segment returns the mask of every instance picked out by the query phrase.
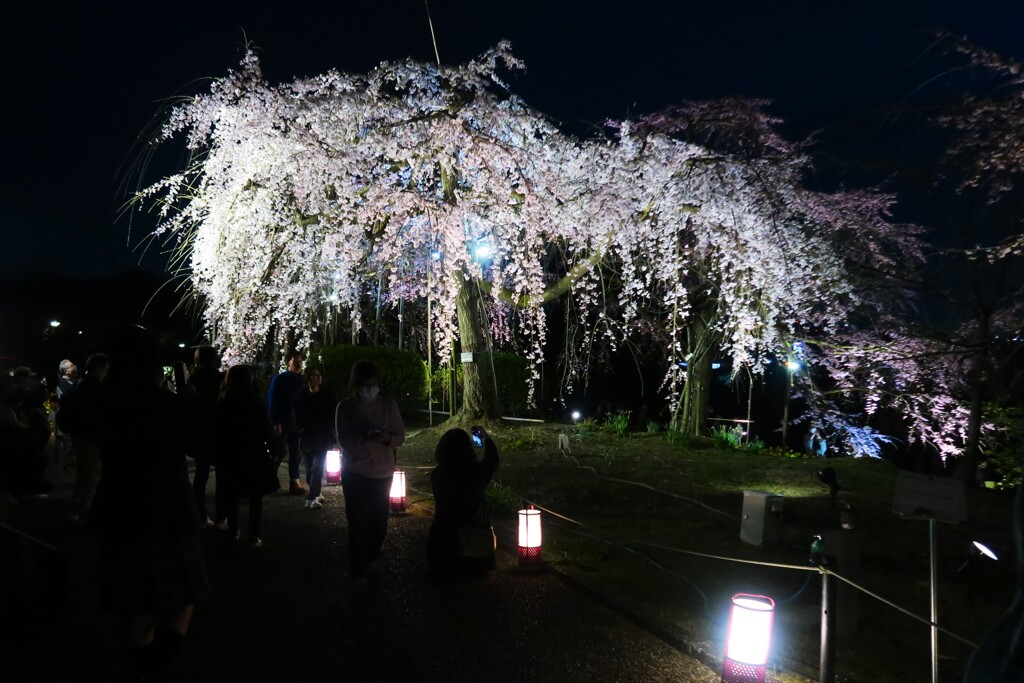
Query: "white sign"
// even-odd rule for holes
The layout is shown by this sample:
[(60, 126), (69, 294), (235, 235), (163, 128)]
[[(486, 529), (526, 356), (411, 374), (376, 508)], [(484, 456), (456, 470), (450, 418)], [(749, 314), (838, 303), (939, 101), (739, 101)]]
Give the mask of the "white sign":
[(470, 363), (474, 362), (474, 352), (461, 352), (461, 363)]
[(905, 519), (930, 519), (950, 523), (967, 521), (967, 511), (963, 481), (946, 477), (941, 478), (917, 473), (900, 472), (897, 479), (893, 511)]

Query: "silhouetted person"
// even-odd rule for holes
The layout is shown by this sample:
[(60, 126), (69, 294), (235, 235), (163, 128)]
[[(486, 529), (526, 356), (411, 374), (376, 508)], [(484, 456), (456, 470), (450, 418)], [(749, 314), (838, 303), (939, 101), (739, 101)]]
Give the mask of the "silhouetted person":
[(325, 501), (321, 493), (325, 454), (335, 441), (335, 419), (336, 402), (330, 390), (322, 385), (322, 374), (317, 368), (308, 368), (305, 372), (306, 385), (297, 397), (295, 404), (295, 413), (296, 425), (300, 438), (299, 447), (303, 454), (305, 460), (308, 488), (304, 507), (312, 509), (320, 509)]
[(0, 485), (12, 494), (19, 496), (46, 494), (52, 487), (43, 477), (48, 464), (44, 452), (50, 437), (49, 421), (44, 406), (46, 391), (45, 382), (29, 368), (22, 366), (13, 371), (11, 384), (4, 387), (0, 402)]
[(102, 540), (103, 597), (106, 607), (127, 620), (130, 669), (137, 680), (150, 680), (166, 666), (187, 632), (195, 602), (205, 592), (207, 581), (199, 541), (198, 515), (189, 483), (185, 455), (192, 439), (191, 422), (181, 399), (161, 388), (161, 371), (158, 341), (145, 330), (135, 327), (123, 330), (111, 343), (109, 373), (97, 407), (96, 441), (101, 461), (102, 473), (89, 518)]
[(261, 548), (262, 496), (277, 489), (276, 471), (277, 463), (271, 452), (272, 432), (266, 409), (257, 395), (254, 371), (250, 366), (236, 365), (229, 369), (225, 378), (216, 415), (218, 459), (217, 476), (220, 481), (227, 519), (229, 540), (237, 540), (239, 536), (239, 500), (246, 497), (249, 503), (248, 536), (250, 548)]
[(349, 534), (349, 546), (353, 592), (364, 595), (369, 589), (369, 579), (377, 576), (376, 560), (379, 556), (386, 536), (390, 502), (389, 497), (395, 466), (395, 450), (405, 439), (404, 425), (395, 400), (380, 395), (380, 377), (376, 366), (368, 361), (360, 361), (352, 366), (349, 384), (352, 395), (337, 406), (336, 419), (338, 439), (343, 451), (342, 480)]
[(192, 393), (192, 409), (197, 431), (197, 441), (192, 455), (195, 462), (195, 470), (192, 484), (200, 519), (205, 526), (212, 526), (215, 522), (223, 522), (226, 518), (223, 508), (223, 495), (220, 491), (220, 479), (218, 475), (214, 519), (209, 516), (206, 504), (206, 491), (211, 467), (216, 465), (217, 450), (214, 417), (225, 373), (220, 370), (221, 360), (218, 351), (210, 346), (201, 346), (196, 349), (194, 356), (195, 369), (189, 377), (187, 385)]
[(101, 473), (100, 456), (96, 440), (99, 421), (98, 412), (102, 388), (109, 369), (109, 358), (104, 354), (93, 354), (86, 360), (85, 375), (73, 390), (68, 391), (61, 400), (61, 406), (57, 421), (60, 428), (69, 435), (76, 462), (75, 481), (72, 498), (74, 507), (72, 518), (76, 520), (82, 519), (91, 507)]
[[(78, 368), (74, 362), (68, 359), (63, 359), (59, 364), (56, 391), (57, 404), (55, 408), (58, 416), (65, 396), (74, 390), (80, 380)], [(68, 441), (59, 421), (55, 419), (55, 454), (54, 461), (59, 462), (62, 452), (66, 449)]]
[(294, 495), (305, 494), (305, 489), (301, 486), (300, 475), (301, 454), (299, 450), (299, 436), (294, 419), (294, 403), (305, 383), (302, 373), (303, 369), (304, 357), (300, 351), (292, 350), (286, 357), (287, 369), (272, 378), (268, 391), (267, 403), (275, 439), (274, 453), (279, 462), (283, 460), (287, 449), (289, 480), (288, 492)]
[(440, 438), (435, 453), (435, 459), (438, 464), (430, 476), (435, 503), (435, 512), (428, 537), (427, 552), (432, 573), (439, 579), (450, 579), (461, 573), (479, 576), (495, 568), (493, 533), (485, 500), (485, 491), (499, 464), (498, 450), (486, 431), (482, 431), (483, 443), (483, 460), (478, 459), (470, 435), (462, 429), (451, 429)]

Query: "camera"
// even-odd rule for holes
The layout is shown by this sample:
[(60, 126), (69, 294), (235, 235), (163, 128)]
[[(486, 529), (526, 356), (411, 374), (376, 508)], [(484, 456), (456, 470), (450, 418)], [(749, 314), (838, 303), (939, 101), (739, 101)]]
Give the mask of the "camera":
[(482, 428), (479, 426), (472, 426), (471, 429), (471, 434), (474, 445), (479, 448), (483, 446)]

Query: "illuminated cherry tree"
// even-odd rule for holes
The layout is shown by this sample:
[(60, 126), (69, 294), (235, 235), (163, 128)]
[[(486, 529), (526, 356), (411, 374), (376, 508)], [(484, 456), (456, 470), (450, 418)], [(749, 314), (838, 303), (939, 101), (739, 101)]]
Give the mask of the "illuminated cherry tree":
[[(827, 338), (851, 330), (851, 315), (881, 303), (854, 275), (855, 268), (917, 250), (914, 233), (887, 222), (892, 198), (876, 192), (814, 193), (802, 181), (810, 163), (802, 150), (776, 135), (761, 103), (736, 101), (689, 105), (643, 119), (611, 123), (606, 137), (583, 139), (570, 136), (510, 92), (501, 75), (522, 66), (503, 44), (462, 67), (439, 67), (411, 62), (384, 63), (366, 76), (334, 72), (277, 86), (264, 82), (256, 56), (248, 53), (238, 69), (171, 112), (161, 139), (184, 135), (192, 160), (183, 171), (149, 186), (136, 199), (158, 211), (157, 235), (179, 245), (212, 335), (232, 359), (249, 360), (271, 341), (307, 345), (315, 332), (343, 316), (357, 329), (362, 323), (362, 304), (377, 287), (389, 301), (427, 301), (435, 353), (446, 360), (457, 340), (462, 351), (486, 351), (488, 329), (496, 340), (516, 338), (537, 368), (547, 332), (544, 304), (562, 298), (577, 338), (566, 358), (568, 382), (583, 378), (590, 364), (585, 351), (599, 342), (613, 346), (651, 332), (652, 310), (668, 366), (663, 388), (684, 431), (701, 433), (711, 359), (720, 352), (758, 373), (772, 355), (785, 354), (797, 339)], [(497, 417), (487, 363), (465, 366), (466, 398), (459, 421)]]

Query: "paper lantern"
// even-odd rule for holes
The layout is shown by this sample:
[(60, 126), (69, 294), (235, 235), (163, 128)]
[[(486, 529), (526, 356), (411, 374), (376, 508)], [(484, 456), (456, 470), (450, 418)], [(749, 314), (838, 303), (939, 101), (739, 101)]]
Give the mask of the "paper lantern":
[(394, 473), (390, 494), (390, 508), (392, 511), (403, 512), (406, 508), (406, 474), (403, 470), (396, 469)]
[(341, 476), (341, 451), (338, 449), (331, 449), (326, 452), (325, 465), (325, 482), (332, 484), (336, 484), (340, 482)]
[(542, 564), (542, 551), (541, 512), (532, 507), (518, 512), (519, 527), (518, 534), (518, 560), (520, 566), (536, 566)]
[(768, 597), (755, 595), (739, 594), (733, 596), (729, 622), (724, 669), (721, 683), (763, 683), (770, 645), (773, 617), (774, 601)]

